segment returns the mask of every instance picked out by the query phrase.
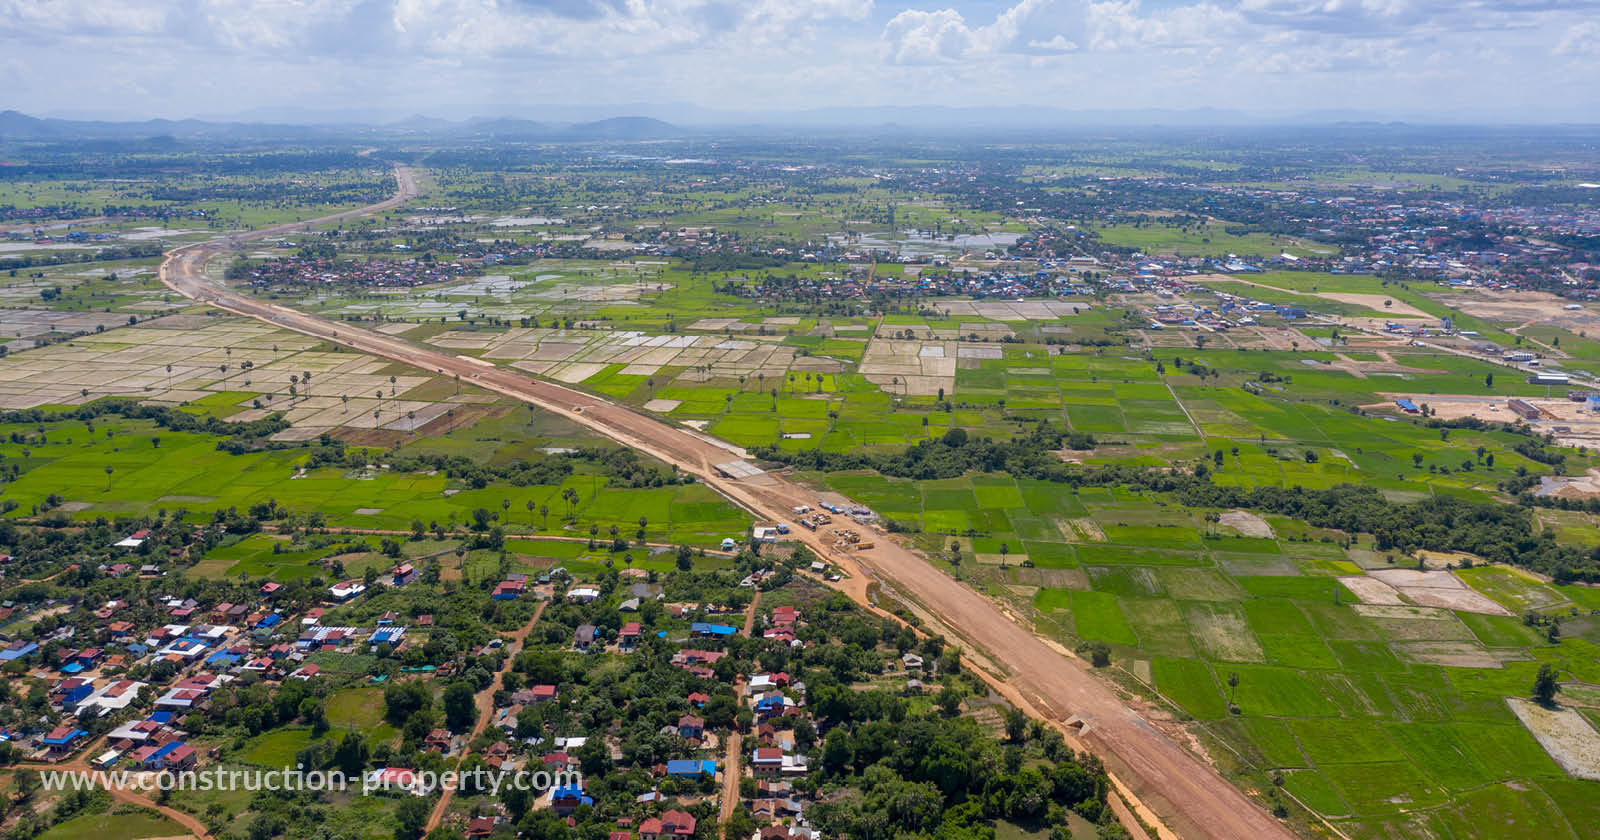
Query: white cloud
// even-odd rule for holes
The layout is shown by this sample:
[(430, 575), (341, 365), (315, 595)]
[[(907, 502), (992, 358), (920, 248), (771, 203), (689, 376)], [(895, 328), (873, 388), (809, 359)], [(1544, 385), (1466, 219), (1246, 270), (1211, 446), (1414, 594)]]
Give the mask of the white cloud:
[(1585, 20), (1568, 29), (1563, 33), (1554, 50), (1555, 54), (1565, 56), (1600, 56), (1600, 23), (1593, 20)]
[(1069, 104), (1075, 107), (1339, 107), (1405, 109), (1417, 107), (1546, 106), (1594, 116), (1593, 68), (1600, 56), (1600, 0), (879, 0), (694, 0), (0, 0), (0, 79), (7, 80), (8, 106), (44, 112), (98, 109), (171, 116), (238, 111), (262, 105), (377, 106), (418, 110), (445, 103), (686, 101), (726, 109), (801, 108), (837, 104)]
[(961, 13), (949, 8), (936, 11), (905, 10), (887, 22), (881, 37), (888, 46), (890, 61), (899, 64), (935, 63), (1005, 55), (1052, 55), (1078, 51), (1085, 37), (1088, 5), (1084, 0), (1022, 0), (985, 25), (972, 28)]

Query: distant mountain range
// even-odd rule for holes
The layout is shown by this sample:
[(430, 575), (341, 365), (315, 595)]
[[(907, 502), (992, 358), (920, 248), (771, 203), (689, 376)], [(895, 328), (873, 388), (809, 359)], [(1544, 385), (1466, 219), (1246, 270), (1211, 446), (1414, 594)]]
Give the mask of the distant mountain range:
[(315, 140), (356, 135), (433, 137), (441, 139), (477, 138), (544, 142), (633, 141), (669, 139), (686, 135), (685, 129), (651, 117), (623, 116), (584, 122), (544, 122), (504, 117), (452, 121), (419, 116), (388, 124), (268, 122), (234, 120), (218, 121), (197, 119), (128, 121), (78, 120), (34, 117), (14, 110), (0, 111), (0, 140), (23, 141), (72, 140), (144, 140), (154, 138), (190, 140)]
[[(375, 109), (334, 112), (308, 109), (262, 109), (211, 119), (119, 121), (35, 117), (13, 110), (0, 112), (0, 141), (62, 141), (149, 142), (156, 139), (187, 142), (322, 141), (362, 139), (485, 140), (551, 143), (599, 141), (651, 141), (699, 137), (794, 137), (797, 129), (809, 136), (846, 136), (908, 139), (931, 136), (1038, 139), (1111, 130), (1153, 132), (1323, 131), (1422, 134), (1466, 128), (1485, 133), (1506, 128), (1415, 116), (1405, 121), (1374, 113), (1327, 110), (1275, 113), (1207, 108), (1099, 110), (1019, 106), (857, 106), (788, 111), (746, 112), (708, 109), (681, 103), (613, 105), (454, 105), (406, 116)], [(1594, 134), (1594, 125), (1551, 124), (1540, 131)]]

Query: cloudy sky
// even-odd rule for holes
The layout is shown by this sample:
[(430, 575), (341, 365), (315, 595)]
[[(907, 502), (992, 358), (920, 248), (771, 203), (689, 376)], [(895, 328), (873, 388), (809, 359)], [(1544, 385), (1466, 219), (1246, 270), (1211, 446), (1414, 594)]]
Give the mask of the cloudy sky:
[(535, 103), (587, 104), (676, 103), (754, 112), (860, 105), (1046, 105), (1067, 108), (1220, 108), (1275, 112), (1345, 108), (1385, 115), (1482, 120), (1600, 120), (1600, 0), (844, 0), (0, 0), (0, 106), (43, 115), (122, 117), (220, 115), (293, 107), (336, 111), (431, 112), (446, 104)]

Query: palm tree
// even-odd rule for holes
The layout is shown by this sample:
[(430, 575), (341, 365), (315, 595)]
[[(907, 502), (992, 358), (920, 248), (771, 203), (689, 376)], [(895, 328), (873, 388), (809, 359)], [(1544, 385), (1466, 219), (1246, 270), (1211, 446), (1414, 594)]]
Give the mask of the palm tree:
[[(548, 520), (549, 508), (547, 504), (541, 503), (538, 508), (540, 514), (543, 520), (544, 529), (548, 531)], [(530, 500), (529, 504), (531, 505), (532, 501)]]
[(570, 487), (563, 490), (562, 496), (568, 505), (568, 519), (571, 520), (575, 519), (575, 508), (580, 499), (579, 495), (575, 489)]
[(341, 395), (341, 400), (344, 406), (344, 412), (347, 413), (348, 409), (349, 396), (349, 394)]
[(397, 381), (397, 377), (393, 375), (389, 376), (389, 381), (391, 385), (391, 396), (394, 396)]
[(166, 365), (166, 371), (168, 374), (168, 378), (169, 380), (168, 387), (170, 391), (172, 387), (172, 377), (174, 366), (170, 363)]
[(106, 488), (107, 492), (111, 487), (111, 477), (114, 471), (113, 465), (108, 464), (103, 468), (108, 478)]

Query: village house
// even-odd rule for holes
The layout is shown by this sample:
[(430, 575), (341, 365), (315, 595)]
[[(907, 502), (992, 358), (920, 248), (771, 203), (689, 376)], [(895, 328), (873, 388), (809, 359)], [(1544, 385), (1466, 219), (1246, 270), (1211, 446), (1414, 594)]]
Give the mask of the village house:
[(631, 621), (623, 624), (618, 635), (618, 648), (625, 651), (631, 651), (637, 646), (642, 630), (640, 623), (636, 621)]
[(573, 647), (578, 650), (587, 652), (595, 641), (596, 629), (593, 625), (585, 623), (576, 628), (573, 637)]

